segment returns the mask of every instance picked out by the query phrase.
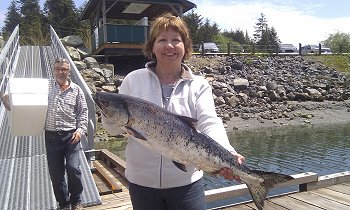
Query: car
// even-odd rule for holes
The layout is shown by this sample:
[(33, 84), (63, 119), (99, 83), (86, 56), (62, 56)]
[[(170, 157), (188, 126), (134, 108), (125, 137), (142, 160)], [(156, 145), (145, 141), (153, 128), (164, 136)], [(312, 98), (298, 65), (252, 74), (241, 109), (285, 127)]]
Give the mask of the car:
[(330, 48), (326, 47), (322, 47), (321, 45), (321, 49), (320, 49), (318, 45), (306, 45), (302, 47), (302, 54), (313, 53), (319, 53), (319, 50), (322, 50), (321, 51), (321, 54), (330, 54), (332, 53)]
[(219, 49), (217, 45), (213, 42), (209, 42), (207, 43), (203, 43), (203, 46), (201, 43), (199, 47), (199, 52), (202, 52), (202, 48), (204, 45), (204, 53), (210, 52), (213, 53), (218, 53), (219, 51)]
[(296, 53), (298, 51), (296, 47), (292, 44), (280, 44), (279, 49), (279, 53)]

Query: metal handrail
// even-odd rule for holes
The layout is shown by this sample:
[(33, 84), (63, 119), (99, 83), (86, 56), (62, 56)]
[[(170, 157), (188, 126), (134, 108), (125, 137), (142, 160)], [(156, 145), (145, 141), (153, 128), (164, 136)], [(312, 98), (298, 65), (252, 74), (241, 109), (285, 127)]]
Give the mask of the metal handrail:
[[(69, 55), (52, 26), (50, 26), (51, 40), (51, 48), (53, 52), (54, 56), (65, 58), (70, 62), (71, 70), (71, 77), (72, 81), (79, 85), (82, 89), (85, 95), (85, 97), (87, 102), (88, 110), (88, 129), (87, 134), (88, 144), (88, 148), (84, 148), (84, 150), (90, 150), (94, 148), (94, 137), (96, 125), (96, 117), (95, 104), (93, 99), (91, 90), (90, 90), (85, 81), (74, 64), (73, 60), (71, 59)], [(86, 157), (89, 158), (91, 157)]]
[(0, 76), (1, 80), (0, 87), (0, 94), (1, 94), (5, 91), (7, 87), (7, 83), (11, 73), (15, 65), (14, 61), (20, 46), (19, 45), (19, 25), (17, 25), (14, 30), (3, 49), (2, 50), (0, 56)]

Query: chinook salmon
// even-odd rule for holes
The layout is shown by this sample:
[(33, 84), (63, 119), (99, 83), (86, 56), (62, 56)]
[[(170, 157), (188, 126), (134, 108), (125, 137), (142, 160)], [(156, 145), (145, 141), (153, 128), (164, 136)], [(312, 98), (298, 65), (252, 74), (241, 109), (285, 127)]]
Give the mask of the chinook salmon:
[(95, 94), (95, 101), (104, 116), (113, 122), (118, 126), (124, 127), (127, 132), (135, 137), (142, 144), (151, 150), (161, 154), (171, 159), (176, 166), (181, 170), (186, 171), (186, 166), (193, 166), (210, 174), (217, 174), (223, 167), (231, 168), (234, 174), (239, 176), (240, 178), (247, 186), (254, 202), (258, 209), (262, 210), (268, 192), (275, 184), (291, 180), (294, 178), (288, 175), (249, 169), (247, 165), (238, 163), (234, 155), (210, 137), (197, 131), (194, 126), (195, 119), (174, 114), (159, 106), (145, 100), (121, 94), (101, 92)]

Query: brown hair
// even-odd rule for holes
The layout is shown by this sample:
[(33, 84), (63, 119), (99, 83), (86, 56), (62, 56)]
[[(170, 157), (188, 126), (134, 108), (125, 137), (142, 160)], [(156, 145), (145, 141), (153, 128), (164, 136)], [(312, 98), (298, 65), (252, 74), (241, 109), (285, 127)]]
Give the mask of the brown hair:
[(184, 43), (185, 53), (183, 60), (189, 59), (192, 53), (192, 41), (190, 37), (189, 29), (188, 29), (187, 25), (182, 19), (175, 16), (170, 13), (165, 13), (158, 17), (157, 17), (151, 25), (150, 33), (147, 41), (144, 46), (143, 53), (146, 57), (150, 59), (154, 59), (153, 52), (153, 46), (155, 42), (156, 39), (162, 31), (167, 30), (170, 28), (174, 29), (175, 31), (179, 33)]

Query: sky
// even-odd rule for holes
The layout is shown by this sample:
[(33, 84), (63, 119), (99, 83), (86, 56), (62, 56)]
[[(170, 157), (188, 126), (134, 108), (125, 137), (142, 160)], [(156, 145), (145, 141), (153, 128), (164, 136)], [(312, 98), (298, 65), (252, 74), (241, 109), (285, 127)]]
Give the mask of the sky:
[[(329, 35), (337, 32), (350, 33), (350, 0), (190, 0), (198, 6), (193, 10), (204, 18), (208, 18), (212, 22), (218, 24), (221, 30), (234, 30), (238, 29), (248, 32), (249, 36), (253, 38), (254, 27), (262, 13), (265, 15), (268, 25), (275, 28), (282, 43), (289, 43), (294, 44), (297, 48), (299, 43), (303, 45), (310, 44), (316, 44), (327, 39)], [(10, 4), (11, 0), (1, 0), (0, 9), (0, 28), (4, 26), (5, 15)], [(83, 4), (84, 0), (74, 0), (77, 7)], [(42, 5), (44, 0), (40, 0)]]

